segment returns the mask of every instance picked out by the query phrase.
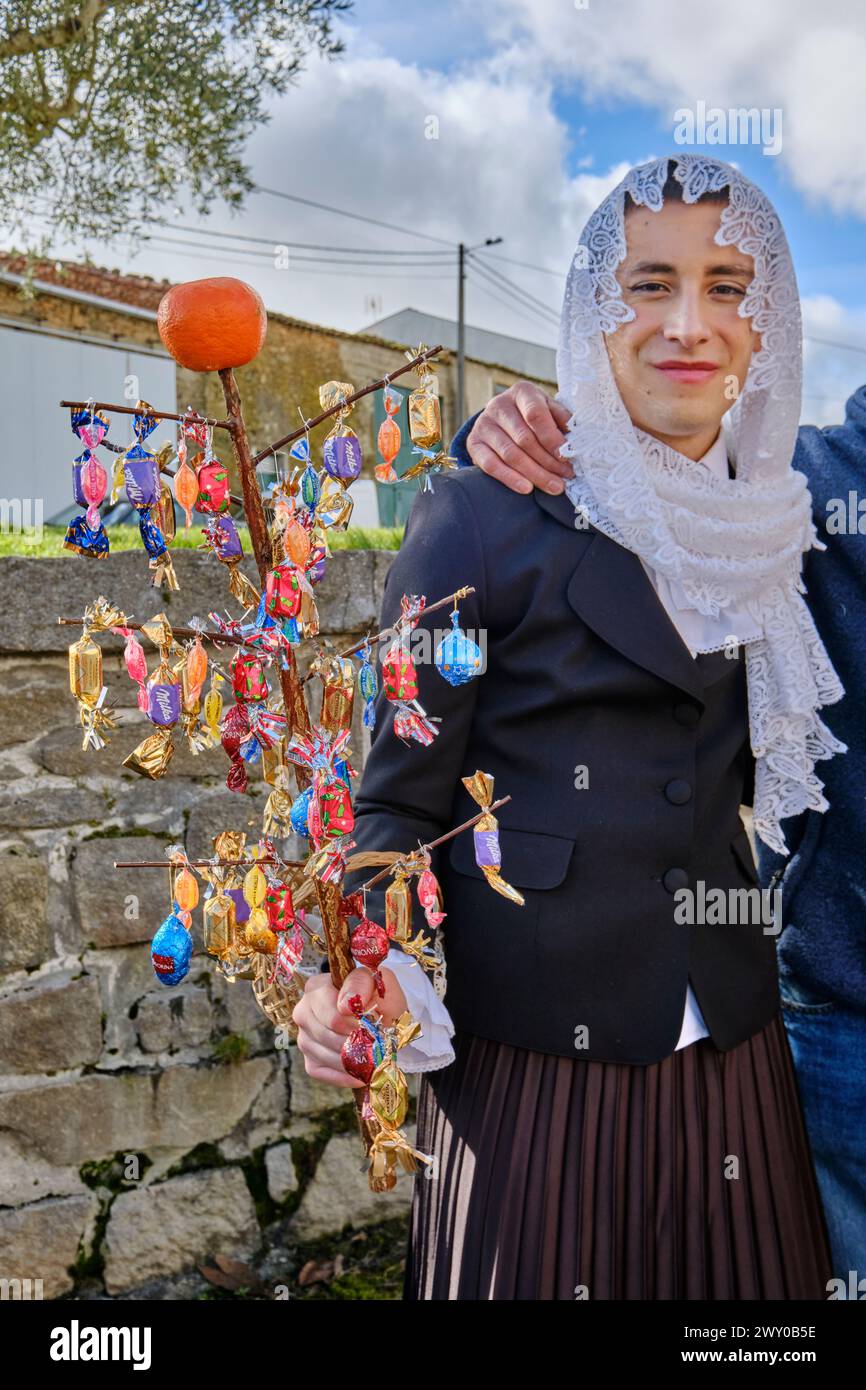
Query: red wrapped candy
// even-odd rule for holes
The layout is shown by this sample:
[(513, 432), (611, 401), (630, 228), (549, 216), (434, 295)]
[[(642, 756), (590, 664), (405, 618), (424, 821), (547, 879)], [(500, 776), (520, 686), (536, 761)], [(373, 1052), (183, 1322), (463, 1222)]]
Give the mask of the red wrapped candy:
[(300, 611), (302, 602), (302, 592), (298, 566), (287, 560), (274, 567), (267, 575), (265, 587), (265, 610), (269, 616), (280, 619), (296, 617)]
[(264, 662), (253, 652), (238, 652), (231, 661), (232, 684), (235, 698), (240, 701), (255, 701), (264, 700), (270, 691), (265, 677)]
[(382, 661), (382, 681), (385, 694), (391, 700), (410, 701), (418, 697), (417, 675), (413, 659), (408, 649), (397, 640), (389, 648)]
[(231, 761), (231, 766), (226, 778), (226, 786), (232, 791), (245, 792), (248, 785), (246, 764), (240, 750), (250, 733), (249, 716), (244, 706), (236, 704), (229, 709), (223, 719), (221, 726), (221, 742), (224, 750)]
[(316, 842), (349, 834), (353, 830), (355, 822), (350, 792), (345, 782), (338, 778), (331, 776), (318, 782), (311, 797), (308, 813), (308, 827), (311, 836)]
[(268, 888), (265, 899), (265, 908), (267, 913), (268, 923), (272, 930), (279, 932), (284, 931), (294, 922), (294, 908), (291, 890), (287, 885), (276, 885)]

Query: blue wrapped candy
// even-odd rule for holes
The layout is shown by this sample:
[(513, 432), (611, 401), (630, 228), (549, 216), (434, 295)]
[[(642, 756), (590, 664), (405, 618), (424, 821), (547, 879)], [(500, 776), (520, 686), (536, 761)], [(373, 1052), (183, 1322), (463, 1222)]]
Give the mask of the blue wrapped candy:
[(481, 672), (482, 662), (482, 654), (479, 646), (467, 636), (459, 626), (459, 615), (456, 606), (451, 616), (452, 630), (439, 644), (436, 650), (434, 659), (437, 670), (453, 687), (465, 683)]
[(300, 793), (293, 802), (290, 814), (290, 819), (293, 831), (297, 834), (305, 837), (309, 837), (308, 817), (310, 804), (313, 793), (312, 785)]
[(68, 526), (63, 544), (63, 548), (94, 558), (106, 558), (109, 553), (109, 540), (102, 521), (96, 528), (92, 528), (87, 524), (86, 516), (82, 514), (74, 518)]
[(151, 948), (151, 955), (153, 966), (157, 979), (166, 986), (172, 986), (180, 983), (189, 971), (193, 943), (191, 935), (178, 915), (172, 913), (161, 925), (154, 936)]

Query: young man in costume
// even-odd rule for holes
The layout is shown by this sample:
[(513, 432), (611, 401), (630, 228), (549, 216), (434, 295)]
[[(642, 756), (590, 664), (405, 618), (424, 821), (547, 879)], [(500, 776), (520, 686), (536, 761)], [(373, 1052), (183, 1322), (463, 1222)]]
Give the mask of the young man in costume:
[[(866, 691), (866, 619), (862, 616), (866, 581), (862, 489), (866, 458), (866, 387), (860, 387), (848, 400), (843, 424), (825, 428), (802, 426), (797, 435), (792, 466), (805, 475), (812, 496), (814, 523), (827, 551), (806, 552), (803, 572), (810, 611), (849, 697), (833, 715), (833, 730), (848, 746), (847, 757), (830, 760), (823, 775), (829, 811), (806, 810), (784, 827), (790, 856), (783, 856), (758, 840), (760, 880), (767, 891), (781, 890), (784, 926), (778, 944), (782, 1006), (828, 1227), (835, 1271), (866, 1273), (866, 1026), (866, 963), (863, 865), (866, 860), (866, 818), (863, 795), (866, 778), (866, 741), (863, 737), (858, 692)], [(531, 383), (521, 381), (463, 425), (450, 449), (461, 464), (473, 464), (517, 492), (537, 487), (556, 495), (572, 475), (571, 464), (559, 456), (571, 412)]]
[[(460, 621), (485, 637), (487, 669), (481, 678), (451, 689), (431, 667), (419, 666), (419, 702), (443, 727), (429, 747), (401, 744), (384, 697), (356, 806), (359, 849), (394, 849), (429, 842), (476, 810), (461, 780), (481, 768), (512, 801), (501, 812), (502, 876), (525, 896), (522, 908), (491, 892), (465, 835), (432, 862), (444, 890), (448, 987), (443, 1001), (415, 964), (390, 951), (381, 1011), (390, 1020), (408, 1004), (425, 1034), (400, 1056), (420, 1081), (417, 1146), (434, 1157), (430, 1179), (417, 1178), (405, 1291), (407, 1299), (824, 1299), (831, 1271), (827, 1239), (780, 1009), (774, 930), (760, 914), (688, 912), (714, 890), (739, 903), (757, 878), (738, 807), (752, 803), (757, 835), (783, 853), (782, 817), (827, 807), (814, 763), (844, 750), (818, 713), (844, 693), (800, 595), (802, 554), (816, 541), (806, 481), (790, 467), (796, 437), (801, 363), (799, 301), (784, 232), (764, 195), (727, 164), (683, 155), (633, 169), (589, 219), (568, 277), (557, 363), (570, 478), (563, 493), (513, 493), (477, 468), (446, 475), (416, 501), (386, 585), (381, 622), (394, 624), (404, 591), (435, 597), (472, 584)], [(347, 995), (373, 1000), (372, 976), (357, 970), (337, 997), (326, 974), (312, 980), (295, 1014), (308, 1073), (344, 1085), (339, 1046), (353, 1025)], [(367, 914), (383, 921), (382, 894), (369, 894)]]

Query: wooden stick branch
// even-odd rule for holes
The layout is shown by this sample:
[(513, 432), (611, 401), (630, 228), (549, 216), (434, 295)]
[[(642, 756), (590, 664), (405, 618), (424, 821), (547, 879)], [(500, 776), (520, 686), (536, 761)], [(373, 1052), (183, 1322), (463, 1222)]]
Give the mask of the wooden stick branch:
[[(191, 639), (200, 635), (203, 639), (211, 641), (216, 645), (223, 643), (238, 645), (242, 645), (247, 641), (247, 637), (190, 627), (171, 627), (172, 636), (184, 639)], [(84, 622), (83, 618), (58, 617), (57, 621), (58, 625), (67, 625), (82, 626)], [(146, 625), (132, 622), (126, 622), (119, 625), (128, 628), (133, 631), (143, 631)]]
[(394, 379), (412, 370), (423, 362), (433, 357), (443, 350), (441, 344), (418, 355), (401, 367), (345, 398), (345, 401), (305, 421), (301, 427), (287, 434), (258, 453), (253, 459), (254, 466), (263, 461), (278, 449), (302, 437), (310, 430), (363, 397), (389, 384)]
[[(352, 647), (336, 654), (339, 659), (351, 656), (362, 650), (367, 643), (374, 644), (394, 635), (394, 626), (363, 639)], [(453, 593), (419, 610), (419, 616), (423, 616), (467, 595), (475, 592), (474, 586), (464, 586)], [(310, 671), (301, 680), (302, 687), (312, 678), (315, 672)]]
[[(507, 795), (497, 800), (474, 816), (431, 842), (419, 846), (405, 855), (407, 859), (422, 851), (428, 851), (438, 846), (478, 823), (484, 815), (493, 813), (497, 809), (511, 800), (511, 796)], [(373, 877), (361, 885), (357, 891), (369, 890), (384, 878), (393, 872), (394, 864), (386, 866)]]
[[(232, 430), (231, 421), (202, 416), (195, 412), (188, 411), (183, 414), (161, 411), (148, 407), (147, 413), (160, 420), (173, 420), (179, 422), (194, 419), (196, 423), (205, 423), (216, 428), (227, 430)], [(142, 413), (137, 407), (131, 407), (103, 402), (93, 402), (93, 409), (110, 411), (115, 414), (135, 415)], [(58, 405), (63, 408), (82, 409), (90, 407), (91, 403), (87, 401), (81, 401), (61, 400)]]

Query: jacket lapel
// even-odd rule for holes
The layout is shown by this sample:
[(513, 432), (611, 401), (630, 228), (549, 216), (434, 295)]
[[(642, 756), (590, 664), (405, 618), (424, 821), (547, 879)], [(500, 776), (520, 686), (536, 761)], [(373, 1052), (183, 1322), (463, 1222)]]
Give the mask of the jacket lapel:
[[(623, 656), (690, 694), (703, 703), (705, 687), (701, 664), (693, 659), (659, 599), (637, 555), (618, 544), (590, 525), (590, 538), (569, 581), (566, 592), (569, 603), (581, 619), (604, 641)], [(575, 509), (565, 493), (550, 495), (536, 488), (532, 494), (542, 509), (571, 530), (575, 531)], [(731, 669), (732, 664), (721, 652), (718, 657), (725, 667), (706, 671), (709, 684)]]

